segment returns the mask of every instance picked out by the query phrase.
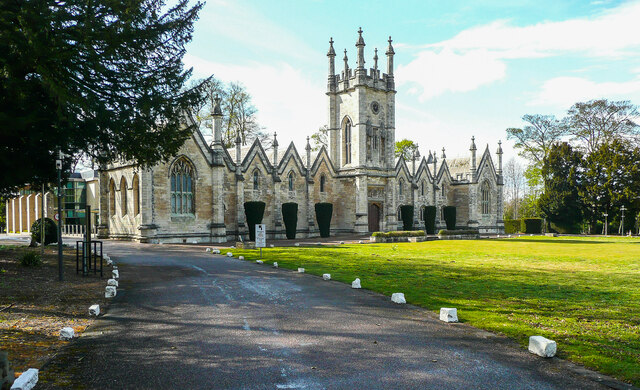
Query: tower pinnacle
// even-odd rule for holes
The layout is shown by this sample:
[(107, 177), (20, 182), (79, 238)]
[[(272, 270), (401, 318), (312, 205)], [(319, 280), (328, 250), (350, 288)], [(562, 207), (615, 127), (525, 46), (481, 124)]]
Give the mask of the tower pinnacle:
[(361, 28), (359, 28), (358, 32), (359, 36), (356, 44), (358, 56), (357, 59), (357, 69), (364, 69), (365, 60), (364, 59), (364, 50), (365, 44), (364, 40), (362, 36), (362, 32), (363, 32)]

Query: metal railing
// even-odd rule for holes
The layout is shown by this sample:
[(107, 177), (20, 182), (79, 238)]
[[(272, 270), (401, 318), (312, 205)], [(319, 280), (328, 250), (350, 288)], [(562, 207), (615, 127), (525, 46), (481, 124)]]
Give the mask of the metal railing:
[[(86, 230), (86, 226), (84, 225), (64, 225), (63, 223), (62, 228), (62, 235), (69, 236), (84, 236)], [(91, 235), (93, 236), (97, 234), (97, 228), (93, 225), (91, 228)]]
[[(94, 274), (100, 273), (100, 278), (103, 278), (103, 250), (102, 241), (90, 241), (89, 248), (85, 248), (85, 241), (76, 241), (76, 271), (77, 275), (81, 270), (83, 276), (87, 276), (92, 270)], [(98, 266), (98, 259), (99, 261), (99, 269)]]

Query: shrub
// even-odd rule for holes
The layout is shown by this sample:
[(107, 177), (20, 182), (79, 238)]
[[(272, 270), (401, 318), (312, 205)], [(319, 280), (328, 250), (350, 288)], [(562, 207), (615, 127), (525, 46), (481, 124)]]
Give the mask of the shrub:
[(320, 232), (320, 237), (330, 237), (330, 225), (332, 217), (333, 205), (330, 203), (315, 203), (315, 210), (316, 218)]
[(406, 231), (411, 231), (413, 227), (413, 222), (414, 206), (410, 205), (404, 205), (400, 206), (400, 211), (401, 217), (403, 224), (403, 230)]
[(478, 235), (480, 231), (473, 229), (472, 229), (450, 230), (446, 229), (448, 230), (440, 230), (438, 234), (439, 235), (445, 236), (460, 235)]
[(435, 234), (436, 207), (434, 206), (427, 206), (424, 208), (423, 217), (424, 217), (425, 229), (427, 234)]
[(250, 241), (255, 241), (255, 225), (261, 223), (262, 221), (266, 204), (260, 201), (255, 201), (251, 202), (245, 202), (244, 207), (246, 219), (249, 231)]
[(572, 224), (565, 224), (558, 222), (559, 223), (549, 222), (549, 228), (551, 232), (563, 234), (580, 234), (582, 231), (582, 226), (580, 223)]
[(38, 253), (34, 251), (28, 251), (22, 255), (20, 262), (21, 262), (21, 265), (28, 267), (34, 267), (39, 266), (42, 264), (42, 260), (39, 253)]
[(417, 231), (401, 231), (379, 232), (375, 232), (371, 235), (374, 237), (421, 237), (425, 235), (425, 231), (421, 230)]
[(542, 219), (538, 218), (525, 218), (521, 220), (521, 227), (520, 232), (528, 234), (540, 234), (542, 231)]
[(296, 235), (297, 228), (298, 210), (298, 203), (282, 203), (282, 209), (283, 221), (285, 226), (286, 234), (287, 239), (295, 239)]
[[(49, 218), (45, 218), (44, 221), (44, 245), (57, 242), (57, 225), (53, 220)], [(34, 241), (42, 244), (41, 239), (41, 225), (42, 217), (33, 223), (31, 227), (31, 231), (32, 241)]]
[(454, 206), (443, 206), (443, 216), (446, 224), (447, 230), (455, 230), (456, 218), (456, 207)]
[(509, 220), (504, 220), (504, 226), (506, 235), (507, 234), (512, 234), (516, 233), (520, 231), (521, 221), (520, 219), (513, 219)]

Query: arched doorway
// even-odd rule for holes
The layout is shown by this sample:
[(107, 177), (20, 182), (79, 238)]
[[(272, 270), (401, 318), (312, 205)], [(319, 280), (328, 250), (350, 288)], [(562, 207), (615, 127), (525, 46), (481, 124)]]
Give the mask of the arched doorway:
[(368, 224), (369, 232), (373, 232), (380, 231), (380, 220), (381, 208), (378, 203), (370, 203), (368, 210)]

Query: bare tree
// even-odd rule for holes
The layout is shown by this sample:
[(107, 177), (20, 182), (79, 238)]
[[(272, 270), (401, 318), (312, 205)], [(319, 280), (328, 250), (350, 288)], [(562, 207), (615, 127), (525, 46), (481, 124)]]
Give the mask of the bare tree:
[(518, 219), (518, 207), (524, 192), (525, 184), (524, 167), (513, 157), (506, 162), (503, 172), (504, 176), (505, 192), (505, 206), (512, 204), (514, 219)]

